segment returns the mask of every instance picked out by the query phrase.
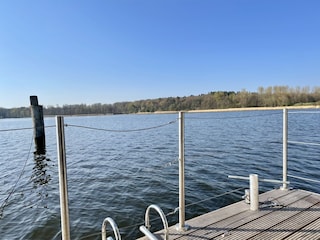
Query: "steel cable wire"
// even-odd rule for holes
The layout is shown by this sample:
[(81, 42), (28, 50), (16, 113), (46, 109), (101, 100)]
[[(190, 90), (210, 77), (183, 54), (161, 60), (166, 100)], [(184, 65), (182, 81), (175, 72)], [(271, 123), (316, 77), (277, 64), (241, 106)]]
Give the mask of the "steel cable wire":
[(16, 187), (21, 178), (24, 173), (26, 166), (30, 156), (31, 150), (33, 143), (33, 136), (32, 136), (30, 145), (26, 160), (25, 159), (24, 165), (16, 181), (13, 186), (9, 192), (8, 196), (6, 198), (3, 202), (0, 207), (0, 219), (1, 219), (3, 215), (4, 209), (7, 205), (10, 198), (14, 193), (14, 192), (16, 189)]
[[(245, 188), (241, 187), (243, 188), (238, 188), (234, 190), (229, 191), (203, 200), (195, 202), (185, 205), (185, 207), (188, 207), (199, 204), (200, 203), (214, 199), (230, 194), (237, 192), (241, 191), (239, 190), (244, 190)], [(144, 221), (138, 223), (123, 227), (119, 227), (120, 230), (129, 229), (134, 227), (138, 227), (146, 223)], [(164, 215), (167, 217), (168, 217), (175, 214), (179, 211), (179, 207), (176, 207), (175, 209)], [(84, 239), (95, 236), (101, 235), (100, 231), (99, 233), (90, 234), (80, 238), (80, 239)], [(160, 219), (160, 217), (156, 217), (152, 219), (151, 218), (150, 222), (153, 222)]]
[(203, 119), (201, 120), (206, 119), (224, 119), (222, 120), (229, 119), (243, 119), (247, 118), (262, 117), (274, 115), (279, 115), (283, 113), (279, 112), (275, 113), (271, 113), (261, 114), (253, 115), (237, 116), (221, 117), (185, 117), (185, 119)]
[(134, 132), (150, 130), (166, 126), (177, 122), (177, 118), (176, 120), (171, 121), (167, 123), (155, 126), (145, 128), (135, 129), (117, 130), (111, 129), (107, 129), (91, 127), (78, 125), (72, 124), (65, 124), (66, 127), (74, 127), (87, 129), (100, 131), (113, 132)]
[[(14, 131), (27, 130), (31, 130), (35, 128), (31, 127), (26, 127), (24, 128), (19, 128), (5, 129), (0, 129), (0, 132), (7, 132)], [(56, 127), (55, 125), (51, 125), (49, 126), (45, 126), (45, 128), (49, 128)]]

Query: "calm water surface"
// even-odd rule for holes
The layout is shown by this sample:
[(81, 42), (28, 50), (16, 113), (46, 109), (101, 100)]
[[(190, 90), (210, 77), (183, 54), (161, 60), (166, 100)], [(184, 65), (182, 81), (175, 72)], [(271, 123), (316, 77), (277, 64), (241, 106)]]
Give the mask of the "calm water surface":
[[(138, 227), (143, 224), (145, 210), (151, 204), (158, 204), (166, 214), (173, 212), (178, 204), (178, 114), (125, 115), (78, 117), (65, 117), (65, 127), (67, 158), (71, 239), (101, 239), (100, 232), (103, 219), (111, 216), (116, 222), (124, 239), (134, 239), (141, 236)], [(186, 218), (190, 218), (240, 200), (244, 191), (213, 199), (213, 197), (238, 188), (248, 188), (248, 182), (228, 179), (227, 175), (240, 175), (247, 176), (253, 172), (264, 178), (282, 179), (282, 111), (243, 111), (245, 112), (191, 113), (185, 115), (185, 140)], [(15, 131), (0, 131), (0, 182), (0, 202), (1, 206), (0, 231), (0, 239), (61, 239), (57, 156), (55, 118), (45, 118), (47, 150), (46, 156), (35, 156), (31, 129)], [(319, 180), (320, 164), (320, 146), (289, 144), (289, 174)], [(310, 111), (289, 111), (289, 140), (305, 142), (320, 143), (320, 110)], [(0, 119), (0, 130), (32, 127), (32, 119)], [(292, 187), (319, 192), (319, 184), (313, 184), (295, 179), (290, 179)], [(261, 183), (260, 191), (267, 191), (280, 185)], [(170, 225), (177, 223), (178, 213), (168, 215)], [(143, 128), (151, 128), (143, 131), (107, 131), (110, 130), (131, 130)], [(155, 230), (162, 227), (155, 224)], [(151, 127), (167, 124), (158, 128)], [(198, 203), (203, 199), (212, 199)]]

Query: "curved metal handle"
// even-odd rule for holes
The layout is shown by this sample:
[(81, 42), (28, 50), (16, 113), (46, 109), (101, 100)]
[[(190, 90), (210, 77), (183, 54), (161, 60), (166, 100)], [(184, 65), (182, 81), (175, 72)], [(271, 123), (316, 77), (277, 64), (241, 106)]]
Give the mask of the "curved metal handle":
[[(104, 219), (102, 226), (102, 231), (101, 229), (102, 236), (102, 240), (107, 240), (106, 235), (106, 228), (108, 222), (111, 226), (113, 230), (114, 235), (116, 240), (121, 240), (121, 236), (119, 230), (119, 229), (113, 219), (109, 217), (108, 217)], [(109, 236), (108, 239), (110, 239)]]
[(159, 214), (161, 218), (163, 223), (165, 236), (165, 240), (168, 240), (169, 238), (168, 223), (165, 215), (162, 210), (159, 206), (152, 204), (154, 205), (151, 205), (147, 208), (145, 216), (145, 225), (148, 231), (151, 225), (150, 224), (149, 214), (151, 209), (155, 209)]
[(150, 240), (158, 240), (158, 238), (153, 234), (148, 230), (150, 229), (148, 229), (144, 226), (140, 226), (139, 230), (143, 233), (144, 233), (146, 237)]

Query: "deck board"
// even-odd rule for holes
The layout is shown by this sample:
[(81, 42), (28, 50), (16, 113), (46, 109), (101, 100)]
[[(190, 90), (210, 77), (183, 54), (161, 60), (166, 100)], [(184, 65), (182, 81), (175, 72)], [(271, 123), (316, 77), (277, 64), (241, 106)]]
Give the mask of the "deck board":
[[(217, 210), (186, 221), (187, 225), (191, 226), (190, 230), (182, 233), (177, 231), (174, 226), (169, 229), (170, 236), (169, 239), (189, 240), (224, 239), (290, 239), (320, 239), (320, 194), (318, 194), (302, 190), (290, 190), (286, 191), (278, 190), (273, 190), (259, 195), (259, 201), (262, 207), (257, 211), (251, 211), (248, 204), (243, 201), (238, 202)], [(162, 231), (159, 231), (156, 236), (161, 235)], [(139, 240), (146, 240), (145, 236)]]
[(320, 231), (319, 233), (320, 225), (320, 216), (318, 216), (318, 219), (291, 235), (290, 234), (290, 239), (304, 239), (309, 240), (313, 239), (314, 240), (319, 239), (319, 237)]

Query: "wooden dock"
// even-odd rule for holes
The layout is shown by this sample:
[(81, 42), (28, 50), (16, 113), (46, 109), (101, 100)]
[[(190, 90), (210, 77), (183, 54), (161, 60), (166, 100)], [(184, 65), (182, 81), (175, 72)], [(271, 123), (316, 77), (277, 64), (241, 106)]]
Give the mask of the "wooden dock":
[[(259, 195), (259, 211), (251, 211), (248, 204), (243, 201), (238, 202), (228, 206), (186, 221), (186, 224), (190, 226), (189, 230), (182, 233), (177, 231), (175, 226), (169, 227), (169, 239), (189, 240), (224, 239), (234, 239), (238, 240), (249, 239), (320, 239), (320, 194), (310, 192), (302, 190), (273, 190)], [(163, 239), (163, 231), (159, 231), (156, 235), (162, 237), (158, 239)], [(148, 240), (144, 237), (139, 240)]]

